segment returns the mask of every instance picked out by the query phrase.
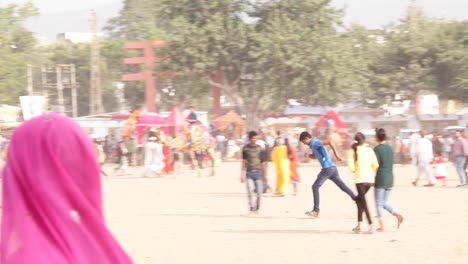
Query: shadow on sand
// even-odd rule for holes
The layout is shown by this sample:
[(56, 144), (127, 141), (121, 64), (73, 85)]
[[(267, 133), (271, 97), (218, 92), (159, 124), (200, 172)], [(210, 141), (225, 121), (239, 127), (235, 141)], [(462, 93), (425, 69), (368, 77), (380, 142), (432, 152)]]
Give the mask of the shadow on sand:
[[(284, 219), (284, 217), (274, 217), (270, 216), (252, 215), (232, 214), (228, 215), (220, 215), (200, 214), (158, 214), (158, 216), (169, 217), (187, 217), (208, 218), (247, 218), (268, 219)], [(287, 218), (291, 218), (293, 217), (289, 217)]]
[(272, 229), (260, 230), (232, 230), (229, 229), (225, 230), (219, 230), (214, 232), (226, 233), (230, 233), (237, 234), (241, 233), (252, 234), (328, 234), (347, 234), (354, 235), (352, 232), (344, 230), (313, 230), (309, 229), (305, 230), (276, 230)]

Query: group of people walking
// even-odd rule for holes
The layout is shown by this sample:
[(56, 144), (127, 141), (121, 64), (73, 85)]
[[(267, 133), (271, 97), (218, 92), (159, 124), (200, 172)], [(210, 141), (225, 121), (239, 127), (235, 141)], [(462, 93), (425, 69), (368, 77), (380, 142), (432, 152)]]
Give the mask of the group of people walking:
[[(468, 142), (464, 133), (464, 130), (455, 131), (453, 143), (448, 145), (446, 144), (448, 136), (441, 139), (440, 135), (434, 135), (432, 139), (429, 139), (425, 131), (421, 131), (418, 133), (412, 133), (410, 137), (410, 141), (409, 145), (412, 164), (417, 168), (417, 173), (416, 177), (412, 182), (413, 186), (418, 186), (420, 180), (423, 175), (426, 177), (427, 183), (423, 186), (428, 187), (435, 187), (437, 179), (443, 181), (443, 186), (446, 186), (446, 180), (448, 172), (445, 165), (451, 158), (453, 160), (459, 180), (457, 187), (468, 186), (468, 174), (467, 170), (468, 160)], [(433, 165), (435, 165), (435, 170), (433, 169)]]
[[(305, 145), (309, 146), (312, 152), (309, 157), (313, 159), (317, 159), (321, 166), (321, 170), (312, 186), (313, 200), (313, 209), (305, 214), (314, 218), (320, 217), (320, 188), (328, 179), (333, 182), (357, 204), (357, 226), (351, 230), (357, 233), (361, 232), (361, 225), (363, 221), (363, 214), (365, 214), (369, 225), (367, 233), (373, 233), (373, 222), (366, 199), (366, 195), (372, 187), (375, 187), (375, 197), (379, 226), (376, 231), (384, 231), (383, 210), (388, 210), (397, 220), (398, 228), (405, 218), (391, 206), (388, 201), (393, 185), (393, 152), (391, 147), (386, 143), (387, 137), (385, 130), (381, 128), (376, 130), (376, 138), (378, 145), (373, 149), (365, 145), (365, 136), (361, 133), (357, 133), (354, 138), (354, 142), (348, 156), (348, 166), (355, 176), (357, 195), (343, 182), (326, 146), (330, 147), (336, 161), (343, 161), (331, 140), (320, 140), (306, 132), (300, 134), (299, 141)], [(252, 130), (249, 134), (249, 143), (243, 147), (241, 182), (247, 182), (248, 201), (251, 212), (257, 213), (260, 209), (263, 185), (267, 177), (267, 152), (257, 143), (258, 133)], [(294, 174), (298, 182), (297, 166), (291, 169), (292, 160), (297, 163), (297, 154), (291, 154), (295, 151), (281, 138), (277, 138), (277, 145), (273, 150), (271, 156), (277, 172), (277, 186), (276, 190), (278, 195), (284, 195), (292, 174)], [(256, 203), (253, 196), (254, 190), (256, 194)]]
[(292, 184), (294, 196), (298, 193), (297, 184), (301, 182), (297, 167), (298, 167), (299, 163), (298, 155), (296, 148), (289, 143), (289, 139), (287, 138), (278, 137), (275, 141), (275, 145), (271, 153), (271, 160), (275, 167), (277, 177), (276, 184), (276, 189), (275, 196), (285, 196), (288, 191), (289, 185)]
[[(103, 150), (102, 146), (98, 148), (94, 147), (85, 132), (73, 121), (59, 114), (52, 113), (36, 117), (26, 122), (16, 130), (9, 143), (8, 158), (2, 173), (2, 207), (0, 249), (0, 262), (12, 264), (29, 263), (72, 263), (129, 264), (134, 263), (106, 226), (103, 210), (100, 169), (100, 164), (106, 159), (97, 155), (96, 149)], [(405, 219), (388, 202), (393, 186), (393, 153), (391, 147), (386, 144), (387, 135), (384, 129), (376, 129), (376, 139), (379, 143), (373, 150), (365, 145), (365, 136), (358, 132), (354, 137), (355, 141), (347, 159), (350, 170), (354, 173), (357, 195), (344, 183), (326, 147), (329, 146), (337, 161), (343, 160), (334, 147), (333, 142), (312, 137), (308, 132), (302, 132), (298, 140), (303, 144), (309, 146), (312, 152), (309, 157), (319, 161), (321, 170), (312, 186), (313, 198), (313, 209), (305, 214), (315, 218), (320, 216), (320, 187), (328, 180), (332, 181), (357, 204), (357, 225), (352, 231), (360, 233), (364, 213), (368, 221), (369, 227), (366, 233), (373, 233), (373, 223), (365, 195), (374, 187), (379, 226), (378, 231), (384, 231), (383, 210), (387, 210), (396, 218), (398, 228)], [(249, 143), (243, 147), (243, 155), (241, 181), (247, 184), (249, 208), (252, 213), (258, 213), (261, 207), (261, 200), (266, 176), (268, 156), (266, 149), (257, 144), (258, 134), (253, 131), (249, 133)], [(276, 153), (271, 155), (285, 167), (289, 160), (289, 182), (298, 179), (291, 176), (294, 153), (292, 148), (288, 151), (287, 141), (278, 140)], [(465, 165), (466, 157), (465, 150), (466, 143), (458, 133), (459, 145), (455, 146), (455, 153), (459, 153), (460, 168)], [(148, 145), (158, 144), (158, 137), (154, 138), (150, 135)], [(282, 184), (288, 181), (284, 176), (288, 174), (285, 168)], [(278, 185), (277, 192), (285, 186)]]
[[(133, 136), (119, 141), (115, 140), (114, 136), (103, 141), (96, 139), (94, 140), (97, 156), (101, 167), (107, 162), (112, 162), (116, 164), (114, 171), (114, 175), (119, 176), (126, 175), (130, 166), (144, 166), (144, 176), (170, 174), (174, 173), (176, 169), (180, 169), (182, 164), (189, 164), (191, 169), (201, 169), (206, 167), (205, 160), (209, 160), (211, 167), (210, 175), (214, 176), (214, 167), (216, 162), (215, 151), (215, 139), (197, 125), (193, 125), (180, 133), (175, 137), (166, 134), (161, 130), (154, 127), (148, 128), (143, 134), (140, 140), (141, 144), (136, 144), (137, 140)], [(101, 169), (101, 173), (107, 177), (107, 173)], [(142, 162), (138, 162), (141, 158)], [(135, 156), (142, 156), (136, 158)]]
[(369, 227), (367, 233), (373, 233), (373, 223), (367, 203), (366, 196), (367, 192), (374, 186), (374, 191), (378, 221), (379, 221), (379, 226), (376, 231), (384, 231), (383, 214), (384, 209), (396, 217), (398, 228), (404, 219), (402, 215), (396, 212), (396, 210), (389, 204), (388, 200), (393, 187), (394, 178), (393, 171), (393, 160), (394, 156), (391, 146), (386, 143), (387, 136), (383, 127), (376, 130), (376, 136), (377, 146), (373, 149), (365, 145), (365, 136), (361, 133), (357, 133), (354, 138), (355, 141), (350, 152), (348, 160), (348, 167), (354, 173), (355, 177), (356, 188), (358, 193), (356, 200), (358, 211), (358, 224), (352, 231), (360, 233), (363, 220), (363, 213), (365, 213)]

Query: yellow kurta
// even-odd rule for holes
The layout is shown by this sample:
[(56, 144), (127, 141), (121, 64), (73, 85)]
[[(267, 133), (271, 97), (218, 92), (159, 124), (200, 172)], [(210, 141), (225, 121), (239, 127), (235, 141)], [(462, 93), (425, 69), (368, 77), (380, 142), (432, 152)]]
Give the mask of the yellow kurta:
[(355, 163), (355, 157), (354, 150), (350, 149), (348, 156), (348, 166), (350, 170), (354, 173), (355, 177), (355, 183), (374, 183), (375, 181), (376, 172), (379, 166), (377, 158), (375, 154), (374, 150), (366, 146), (358, 146), (357, 149), (358, 159)]
[(272, 161), (275, 165), (277, 175), (276, 186), (276, 190), (277, 194), (284, 195), (286, 194), (287, 190), (290, 180), (290, 161), (288, 157), (287, 148), (286, 146), (278, 146), (273, 149), (272, 154)]

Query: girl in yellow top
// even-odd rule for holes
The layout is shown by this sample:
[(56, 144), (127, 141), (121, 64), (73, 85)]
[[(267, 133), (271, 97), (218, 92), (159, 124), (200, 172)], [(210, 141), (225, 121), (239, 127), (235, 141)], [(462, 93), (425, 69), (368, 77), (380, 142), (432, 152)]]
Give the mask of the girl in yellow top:
[(352, 150), (349, 151), (348, 165), (349, 169), (354, 173), (356, 186), (358, 193), (356, 200), (358, 211), (358, 221), (357, 226), (352, 231), (358, 233), (361, 231), (361, 224), (363, 220), (362, 216), (365, 211), (369, 226), (367, 233), (373, 233), (372, 220), (368, 208), (365, 196), (374, 183), (375, 181), (375, 176), (379, 165), (375, 153), (371, 148), (364, 146), (365, 136), (359, 132), (354, 137), (355, 142), (352, 146)]

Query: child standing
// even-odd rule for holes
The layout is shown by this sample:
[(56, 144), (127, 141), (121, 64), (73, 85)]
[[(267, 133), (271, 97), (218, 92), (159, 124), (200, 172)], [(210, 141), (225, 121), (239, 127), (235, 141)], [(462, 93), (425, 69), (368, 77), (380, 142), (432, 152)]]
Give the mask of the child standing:
[(435, 174), (435, 178), (442, 181), (442, 185), (445, 187), (446, 187), (446, 183), (447, 173), (446, 163), (443, 157), (441, 151), (437, 152), (436, 157), (434, 160)]

